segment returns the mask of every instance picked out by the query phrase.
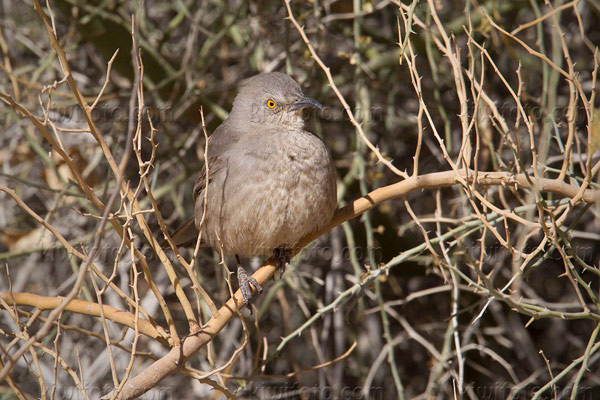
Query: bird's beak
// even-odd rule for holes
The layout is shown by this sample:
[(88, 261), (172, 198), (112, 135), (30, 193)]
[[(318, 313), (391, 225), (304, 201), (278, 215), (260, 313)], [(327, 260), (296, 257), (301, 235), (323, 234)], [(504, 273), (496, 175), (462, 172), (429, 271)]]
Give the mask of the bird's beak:
[(316, 108), (322, 111), (324, 107), (317, 101), (311, 98), (305, 97), (301, 97), (289, 106), (289, 111), (294, 111), (299, 109), (310, 108)]

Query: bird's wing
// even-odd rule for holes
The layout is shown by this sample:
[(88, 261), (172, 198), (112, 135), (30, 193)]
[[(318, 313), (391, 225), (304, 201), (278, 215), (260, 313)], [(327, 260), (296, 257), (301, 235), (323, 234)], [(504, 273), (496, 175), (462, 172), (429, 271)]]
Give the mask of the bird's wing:
[[(199, 232), (195, 226), (195, 222), (193, 217), (185, 221), (183, 225), (178, 228), (171, 236), (174, 244), (178, 247), (190, 247), (195, 245)], [(167, 241), (164, 241), (161, 247), (168, 248), (169, 246)]]
[(208, 145), (207, 154), (205, 154), (205, 163), (196, 179), (193, 191), (195, 205), (198, 207), (197, 198), (203, 194), (207, 182), (206, 170), (208, 166), (208, 184), (212, 181), (215, 176), (226, 168), (227, 160), (227, 153), (240, 138), (240, 132), (229, 125), (227, 120), (219, 126), (209, 138)]
[[(207, 181), (206, 177), (207, 163), (209, 172), (208, 181), (210, 183), (219, 172), (223, 172), (226, 167), (226, 161), (225, 154), (232, 144), (239, 140), (239, 131), (230, 128), (226, 120), (217, 128), (209, 138), (208, 143), (208, 150), (205, 156), (205, 163), (197, 177), (194, 185), (193, 194), (195, 209), (195, 213), (203, 208), (204, 200), (204, 193)], [(196, 242), (199, 232), (195, 222), (195, 218), (193, 217), (184, 222), (172, 235), (174, 243), (179, 247), (184, 247), (193, 246)]]

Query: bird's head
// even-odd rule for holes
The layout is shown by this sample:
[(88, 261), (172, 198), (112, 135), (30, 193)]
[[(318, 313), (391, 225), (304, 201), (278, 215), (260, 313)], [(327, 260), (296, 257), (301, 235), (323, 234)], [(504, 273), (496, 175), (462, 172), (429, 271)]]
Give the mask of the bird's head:
[(240, 90), (234, 101), (231, 114), (238, 120), (248, 124), (270, 128), (289, 129), (301, 129), (304, 123), (302, 116), (302, 108), (312, 108), (323, 109), (322, 105), (314, 99), (305, 97), (298, 83), (286, 74), (275, 72), (259, 74), (247, 81)]

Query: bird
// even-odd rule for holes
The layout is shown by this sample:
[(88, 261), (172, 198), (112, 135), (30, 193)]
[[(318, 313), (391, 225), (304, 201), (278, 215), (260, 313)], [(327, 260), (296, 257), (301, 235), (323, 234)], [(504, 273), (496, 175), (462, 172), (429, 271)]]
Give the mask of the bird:
[(315, 100), (304, 95), (299, 84), (287, 74), (276, 72), (255, 75), (243, 84), (234, 100), (230, 114), (209, 137), (204, 165), (196, 179), (193, 191), (194, 199), (194, 217), (185, 222), (172, 236), (175, 245), (184, 246), (196, 243), (199, 234), (201, 247), (209, 246), (228, 257), (235, 256), (237, 267), (237, 278), (244, 305), (250, 307), (252, 296), (251, 284), (259, 294), (263, 291), (261, 285), (243, 269), (240, 257), (273, 256), (281, 276), (290, 260), (291, 251), (303, 237), (320, 230), (330, 224), (337, 204), (336, 176), (331, 157), (324, 143), (319, 137), (305, 129), (302, 110), (308, 108), (322, 110), (323, 106)]

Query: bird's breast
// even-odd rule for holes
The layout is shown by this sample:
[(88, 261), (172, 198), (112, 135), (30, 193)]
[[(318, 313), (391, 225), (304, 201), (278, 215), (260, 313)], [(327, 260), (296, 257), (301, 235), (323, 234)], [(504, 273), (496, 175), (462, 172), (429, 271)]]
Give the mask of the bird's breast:
[[(222, 184), (221, 198), (209, 202), (209, 206), (220, 209), (219, 220), (209, 224), (214, 229), (218, 229), (220, 240), (226, 253), (246, 256), (270, 254), (274, 248), (282, 246), (292, 247), (304, 236), (317, 230), (328, 224), (332, 217), (336, 202), (335, 177), (327, 151), (322, 141), (308, 132), (303, 132), (297, 135), (289, 135), (247, 143), (241, 156), (228, 159), (227, 174)], [(217, 213), (207, 211), (207, 217), (211, 217)]]

